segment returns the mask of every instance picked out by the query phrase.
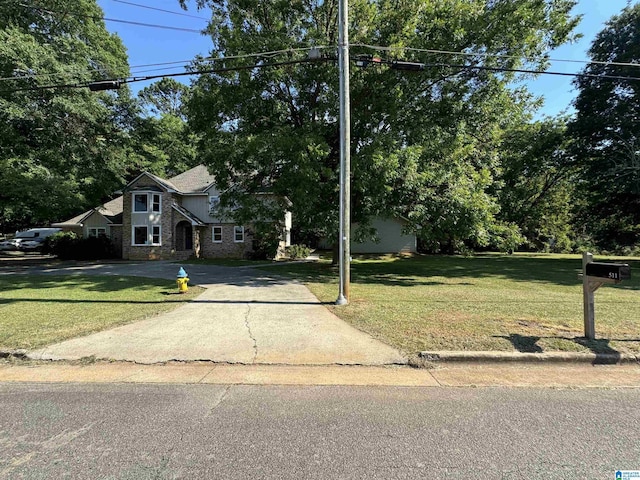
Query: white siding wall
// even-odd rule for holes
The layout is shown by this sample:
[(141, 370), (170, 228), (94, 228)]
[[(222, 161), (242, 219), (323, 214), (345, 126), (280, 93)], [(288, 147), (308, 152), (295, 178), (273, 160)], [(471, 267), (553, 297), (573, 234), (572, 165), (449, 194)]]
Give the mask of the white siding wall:
[(403, 223), (401, 220), (391, 219), (374, 219), (371, 226), (377, 230), (377, 237), (381, 240), (378, 244), (372, 241), (361, 243), (351, 242), (351, 253), (413, 253), (417, 252), (417, 241), (415, 235), (406, 235), (402, 233)]
[(219, 223), (219, 220), (209, 215), (209, 197), (219, 195), (219, 192), (213, 188), (205, 195), (186, 195), (182, 197), (182, 206), (187, 210), (206, 223)]
[(107, 236), (110, 236), (110, 229), (109, 224), (104, 217), (96, 212), (95, 212), (83, 221), (83, 236), (87, 237), (88, 235), (89, 228), (105, 228)]

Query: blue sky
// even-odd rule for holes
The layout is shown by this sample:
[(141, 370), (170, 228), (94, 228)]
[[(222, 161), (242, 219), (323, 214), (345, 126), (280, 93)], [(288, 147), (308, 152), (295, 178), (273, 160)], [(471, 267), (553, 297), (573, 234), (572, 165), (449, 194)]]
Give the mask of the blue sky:
[[(182, 68), (168, 69), (172, 66), (136, 67), (144, 65), (168, 62), (187, 61), (199, 54), (207, 56), (211, 43), (208, 38), (196, 33), (145, 27), (106, 21), (107, 28), (121, 37), (128, 51), (132, 74), (136, 76), (152, 75), (162, 72), (182, 72)], [(206, 26), (206, 13), (197, 11), (193, 5), (187, 13), (179, 9), (178, 0), (97, 0), (105, 13), (105, 18), (110, 18), (199, 30)], [(573, 12), (584, 15), (577, 32), (583, 33), (583, 38), (575, 44), (563, 46), (551, 53), (552, 58), (575, 60), (587, 60), (587, 52), (594, 37), (603, 27), (605, 22), (612, 16), (620, 12), (627, 4), (627, 0), (580, 0)], [(571, 102), (576, 95), (571, 82), (571, 77), (541, 75), (538, 79), (527, 82), (531, 92), (545, 98), (545, 105), (539, 114), (552, 116), (565, 111), (572, 113)], [(578, 72), (584, 65), (577, 63), (556, 62), (552, 64), (549, 70), (565, 72)], [(125, 2), (151, 6), (191, 16), (166, 13), (135, 6)], [(150, 82), (131, 84), (135, 92)]]

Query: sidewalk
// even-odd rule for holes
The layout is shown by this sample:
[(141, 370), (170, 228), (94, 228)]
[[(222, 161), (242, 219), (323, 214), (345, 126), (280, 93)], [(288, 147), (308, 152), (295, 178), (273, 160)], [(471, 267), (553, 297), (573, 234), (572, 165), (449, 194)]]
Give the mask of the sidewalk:
[(261, 385), (327, 385), (425, 387), (498, 387), (573, 388), (640, 388), (640, 366), (636, 364), (609, 366), (594, 366), (583, 364), (483, 364), (461, 363), (428, 369), (417, 369), (404, 366), (334, 366), (278, 365), (234, 365), (203, 362), (144, 365), (127, 362), (102, 362), (86, 365), (58, 362), (39, 364), (19, 364), (0, 364), (0, 382), (85, 383), (167, 383), (190, 384)]

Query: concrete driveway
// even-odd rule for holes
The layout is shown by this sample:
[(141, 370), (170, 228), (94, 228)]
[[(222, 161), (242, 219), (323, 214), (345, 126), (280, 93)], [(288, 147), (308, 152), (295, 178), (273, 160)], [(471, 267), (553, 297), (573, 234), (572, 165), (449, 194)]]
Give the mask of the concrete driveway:
[[(193, 301), (165, 314), (84, 337), (69, 340), (29, 353), (33, 359), (76, 359), (92, 356), (97, 358), (149, 363), (198, 360), (250, 364), (283, 364), (302, 365), (339, 364), (379, 365), (406, 363), (407, 359), (398, 351), (347, 324), (332, 313), (304, 286), (291, 280), (274, 277), (258, 270), (212, 266), (184, 265), (192, 283), (206, 287), (206, 291)], [(56, 274), (131, 275), (175, 280), (180, 265), (168, 262), (106, 263), (88, 263), (69, 265), (2, 265), (0, 275), (25, 273)]]

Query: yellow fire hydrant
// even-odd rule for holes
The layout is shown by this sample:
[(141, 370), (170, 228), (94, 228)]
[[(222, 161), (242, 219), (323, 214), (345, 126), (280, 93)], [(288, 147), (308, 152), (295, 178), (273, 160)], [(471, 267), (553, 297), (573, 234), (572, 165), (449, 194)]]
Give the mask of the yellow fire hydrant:
[(179, 292), (180, 293), (186, 293), (188, 290), (188, 283), (189, 279), (187, 274), (185, 270), (181, 267), (177, 275), (177, 280), (176, 280)]

